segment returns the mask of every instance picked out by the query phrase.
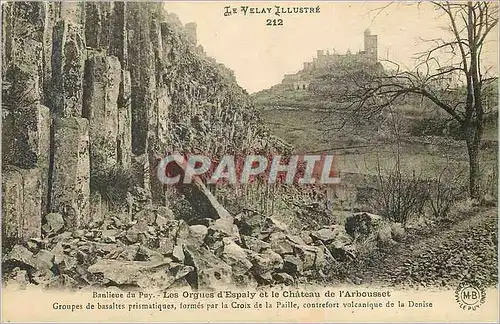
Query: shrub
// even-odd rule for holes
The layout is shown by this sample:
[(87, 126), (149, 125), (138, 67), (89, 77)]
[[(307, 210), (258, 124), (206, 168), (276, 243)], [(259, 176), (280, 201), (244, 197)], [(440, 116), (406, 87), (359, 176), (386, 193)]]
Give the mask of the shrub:
[(124, 206), (126, 203), (127, 194), (134, 185), (135, 181), (134, 173), (131, 168), (128, 168), (118, 165), (112, 167), (95, 173), (91, 175), (91, 182), (90, 180), (91, 191), (100, 193), (102, 198), (103, 199), (108, 202), (111, 207), (118, 208)]
[(399, 159), (397, 159), (395, 167), (387, 172), (382, 171), (379, 161), (377, 167), (377, 180), (374, 192), (371, 198), (371, 203), (375, 211), (390, 221), (402, 223), (403, 227), (414, 216), (422, 213), (429, 196), (428, 189), (428, 181), (416, 176), (414, 171), (410, 177), (409, 177), (400, 170)]
[(456, 202), (462, 198), (467, 192), (467, 188), (464, 180), (466, 177), (460, 172), (460, 168), (456, 166), (454, 167), (450, 164), (439, 173), (436, 179), (429, 180), (429, 205), (433, 216), (438, 219), (447, 219), (451, 209)]

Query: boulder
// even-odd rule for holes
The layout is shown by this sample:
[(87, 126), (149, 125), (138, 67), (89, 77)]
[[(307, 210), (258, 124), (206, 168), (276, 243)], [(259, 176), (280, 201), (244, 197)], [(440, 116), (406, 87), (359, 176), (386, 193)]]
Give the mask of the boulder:
[(128, 229), (125, 236), (128, 241), (133, 244), (139, 242), (143, 242), (145, 241), (145, 237), (148, 230), (148, 227), (146, 223), (142, 222), (138, 222)]
[(63, 217), (61, 214), (57, 213), (50, 213), (45, 216), (46, 225), (45, 223), (44, 228), (46, 233), (59, 233), (64, 227), (65, 226)]
[(392, 231), (391, 224), (385, 224), (381, 226), (380, 225), (377, 231), (377, 236), (378, 244), (382, 246), (388, 245), (392, 245), (396, 243), (392, 238)]
[(224, 286), (229, 286), (232, 282), (232, 270), (230, 266), (204, 247), (198, 249), (188, 246), (184, 246), (184, 252), (186, 256), (185, 264), (192, 266), (195, 270), (194, 274), (186, 278), (193, 289), (219, 289)]
[(153, 225), (155, 222), (157, 217), (156, 212), (154, 209), (150, 208), (146, 208), (138, 212), (133, 216), (133, 220), (137, 221), (139, 223), (144, 223), (148, 225)]
[(185, 260), (185, 256), (182, 245), (178, 245), (180, 244), (174, 246), (171, 254), (173, 258), (179, 262), (184, 262)]
[(359, 235), (369, 235), (374, 232), (377, 227), (384, 220), (381, 216), (365, 212), (361, 212), (350, 215), (346, 218), (345, 227), (346, 232), (350, 235), (356, 239)]
[(283, 266), (283, 271), (291, 275), (295, 275), (300, 274), (303, 270), (303, 263), (300, 259), (300, 258), (294, 255), (285, 255), (283, 258), (284, 263)]
[(314, 241), (320, 241), (328, 246), (333, 246), (336, 248), (340, 248), (345, 245), (352, 243), (352, 237), (348, 235), (344, 227), (340, 225), (333, 225), (328, 227), (323, 228), (317, 231), (311, 232), (311, 236)]
[(271, 277), (279, 284), (284, 284), (288, 286), (293, 285), (294, 283), (294, 278), (290, 275), (287, 273), (276, 273)]
[(192, 225), (189, 227), (192, 234), (197, 241), (201, 242), (200, 246), (204, 241), (208, 233), (208, 229), (206, 226), (202, 225)]
[(200, 215), (210, 218), (218, 220), (219, 219), (230, 219), (232, 223), (233, 217), (229, 213), (217, 200), (203, 183), (198, 176), (194, 176), (191, 183), (182, 185), (180, 189), (195, 211)]
[(262, 232), (262, 228), (265, 217), (261, 214), (255, 211), (246, 210), (235, 217), (234, 222), (237, 226), (241, 235), (257, 237), (260, 238)]
[[(317, 255), (321, 253), (321, 249), (319, 247), (304, 245), (295, 245), (294, 248), (294, 254), (299, 257), (303, 264), (303, 270), (307, 270), (315, 268), (317, 264), (316, 259), (317, 259)], [(324, 253), (323, 255), (323, 260), (324, 258)]]
[[(175, 220), (175, 217), (173, 212), (170, 208), (163, 206), (161, 206), (157, 208), (156, 212), (157, 218), (159, 217), (169, 221), (174, 220)], [(158, 220), (157, 219), (157, 224), (158, 224)]]
[(234, 242), (240, 242), (240, 237), (238, 229), (236, 225), (234, 224), (232, 219), (226, 218), (220, 218), (215, 221), (214, 224), (209, 227), (208, 228), (207, 244), (212, 245), (217, 241), (221, 240), (225, 237), (231, 238)]
[(134, 260), (137, 261), (147, 261), (160, 262), (164, 260), (164, 256), (160, 253), (151, 249), (146, 246), (142, 245), (140, 245), (138, 249)]
[(236, 285), (241, 286), (248, 284), (249, 278), (248, 273), (253, 264), (248, 259), (245, 250), (228, 238), (224, 238), (223, 241), (224, 246), (221, 258), (224, 262), (231, 266), (232, 272), (233, 281)]
[(15, 245), (12, 249), (4, 258), (2, 264), (10, 264), (15, 265), (23, 269), (27, 268), (37, 268), (33, 260), (33, 253), (28, 250), (28, 249), (21, 245)]
[(294, 243), (288, 239), (286, 234), (282, 232), (275, 232), (270, 235), (269, 240), (268, 238), (272, 250), (280, 255), (291, 254), (295, 251), (293, 249)]
[(112, 284), (120, 286), (121, 285), (134, 286), (142, 288), (162, 290), (166, 289), (172, 286), (176, 281), (181, 279), (193, 271), (192, 267), (177, 264), (168, 259), (160, 261), (137, 261), (107, 260), (101, 259), (97, 262), (89, 267), (88, 271), (93, 274), (101, 274), (105, 280), (109, 280)]
[(55, 255), (50, 251), (42, 249), (34, 256), (34, 264), (37, 270), (40, 271), (51, 271), (54, 265), (54, 261)]
[(243, 245), (246, 249), (247, 249), (251, 250), (255, 252), (260, 253), (262, 250), (270, 248), (272, 246), (268, 243), (251, 236), (243, 236), (241, 237)]
[(285, 234), (288, 230), (286, 225), (276, 219), (272, 217), (266, 217), (264, 221), (262, 228), (262, 232), (265, 233), (285, 232)]
[(283, 258), (278, 254), (274, 252), (270, 249), (266, 249), (263, 253), (259, 253), (249, 250), (245, 250), (249, 261), (253, 264), (252, 273), (257, 276), (263, 278), (269, 277), (269, 274), (277, 270), (281, 270), (283, 267)]
[(401, 223), (392, 223), (391, 226), (391, 235), (393, 240), (397, 242), (401, 242), (404, 238), (405, 234), (405, 230)]

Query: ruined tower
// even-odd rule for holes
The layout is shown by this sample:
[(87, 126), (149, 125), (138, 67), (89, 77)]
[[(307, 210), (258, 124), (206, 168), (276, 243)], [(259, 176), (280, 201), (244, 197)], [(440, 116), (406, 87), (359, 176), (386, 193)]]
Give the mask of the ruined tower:
[(372, 60), (377, 61), (378, 59), (377, 47), (378, 45), (378, 36), (376, 35), (372, 35), (370, 31), (371, 30), (366, 29), (364, 32), (364, 51)]

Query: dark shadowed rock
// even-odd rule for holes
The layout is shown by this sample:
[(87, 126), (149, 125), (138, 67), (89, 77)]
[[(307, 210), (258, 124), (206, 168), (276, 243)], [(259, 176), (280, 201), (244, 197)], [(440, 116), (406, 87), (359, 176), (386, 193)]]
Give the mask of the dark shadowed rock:
[(284, 284), (288, 286), (293, 285), (294, 283), (294, 278), (290, 275), (287, 273), (276, 273), (271, 277), (279, 284)]
[(383, 221), (382, 217), (378, 215), (373, 214), (364, 212), (361, 212), (350, 215), (346, 218), (345, 227), (346, 232), (353, 237), (356, 238), (361, 235), (368, 235), (374, 232), (379, 223)]
[(262, 227), (265, 217), (261, 214), (255, 211), (248, 210), (241, 213), (236, 216), (234, 222), (237, 226), (239, 230), (240, 234), (247, 236), (260, 237), (262, 231)]
[(283, 271), (291, 275), (295, 275), (300, 274), (303, 270), (303, 263), (300, 259), (300, 258), (294, 255), (285, 255), (283, 258), (284, 262), (283, 267)]

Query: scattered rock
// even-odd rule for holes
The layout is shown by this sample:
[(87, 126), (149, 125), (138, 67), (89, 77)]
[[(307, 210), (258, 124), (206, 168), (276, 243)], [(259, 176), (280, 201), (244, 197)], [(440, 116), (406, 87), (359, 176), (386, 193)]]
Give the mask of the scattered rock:
[(383, 220), (381, 216), (365, 212), (361, 212), (350, 215), (346, 218), (345, 227), (346, 232), (353, 237), (356, 238), (361, 235), (368, 235), (374, 232), (378, 224)]
[(405, 234), (405, 230), (401, 223), (392, 223), (391, 226), (391, 235), (393, 240), (397, 242), (401, 242), (404, 238)]
[(54, 260), (55, 254), (50, 251), (41, 249), (34, 257), (34, 264), (36, 269), (39, 270), (44, 271), (48, 270), (50, 271), (54, 265)]
[(294, 283), (294, 278), (290, 275), (286, 273), (276, 273), (271, 277), (279, 284), (284, 284), (288, 286), (293, 285)]
[(378, 243), (382, 245), (382, 246), (386, 245), (390, 245), (394, 243), (395, 243), (392, 239), (392, 231), (391, 226), (390, 224), (386, 224), (382, 226), (377, 230), (377, 237)]
[(170, 208), (163, 206), (161, 206), (156, 209), (156, 224), (161, 227), (163, 220), (170, 221), (175, 220), (175, 217), (173, 212)]
[(125, 236), (128, 241), (133, 244), (138, 242), (142, 242), (141, 235), (145, 236), (145, 234), (148, 230), (148, 226), (147, 223), (143, 222), (137, 222), (137, 223), (132, 226), (132, 227), (128, 229)]
[(295, 275), (300, 274), (303, 270), (303, 263), (297, 256), (293, 255), (285, 255), (283, 258), (284, 262), (283, 269), (283, 271), (291, 275)]
[(89, 267), (88, 271), (93, 274), (101, 274), (104, 279), (108, 280), (113, 284), (117, 285), (136, 286), (141, 288), (156, 289), (161, 290), (169, 288), (176, 281), (184, 277), (192, 271), (193, 267), (184, 266), (180, 266), (174, 263), (170, 260), (160, 261), (134, 261), (108, 260), (100, 259), (97, 263)]
[(45, 223), (44, 225), (44, 229), (46, 233), (58, 233), (63, 229), (65, 225), (64, 220), (62, 215), (58, 213), (50, 213), (45, 216), (46, 225)]
[(352, 237), (348, 235), (344, 227), (340, 225), (333, 225), (328, 227), (323, 228), (317, 231), (311, 232), (311, 236), (314, 241), (320, 241), (324, 243), (324, 244), (328, 246), (332, 245), (336, 248), (340, 248), (345, 245), (352, 243)]
[(268, 243), (251, 236), (242, 236), (241, 238), (244, 247), (255, 252), (259, 253), (263, 250), (271, 247), (272, 246)]
[(235, 217), (234, 222), (237, 226), (241, 235), (257, 237), (260, 238), (262, 231), (262, 227), (265, 217), (261, 214), (255, 211), (246, 210)]
[(248, 286), (251, 279), (248, 275), (249, 271), (252, 266), (252, 262), (247, 259), (247, 253), (246, 255), (245, 250), (228, 238), (224, 238), (223, 241), (224, 246), (221, 258), (226, 263), (231, 266), (233, 282), (238, 286)]
[(294, 252), (293, 247), (293, 243), (288, 239), (286, 234), (282, 232), (275, 232), (270, 235), (269, 240), (271, 247), (272, 250), (280, 255), (291, 254)]
[(3, 264), (12, 264), (22, 269), (26, 269), (26, 267), (33, 268), (37, 268), (33, 260), (33, 253), (28, 250), (28, 249), (21, 245), (15, 245), (9, 253), (8, 253), (3, 261)]
[(160, 262), (164, 260), (164, 258), (162, 254), (147, 247), (143, 245), (140, 245), (137, 251), (135, 258), (136, 261), (143, 261)]
[(155, 223), (156, 219), (156, 212), (154, 209), (150, 208), (146, 208), (138, 212), (133, 216), (133, 220), (137, 221), (139, 223), (144, 223), (148, 225), (152, 225)]
[(202, 225), (193, 225), (189, 227), (192, 234), (196, 239), (198, 241), (202, 243), (199, 245), (203, 244), (204, 240), (208, 233), (208, 229), (206, 226)]
[(186, 256), (186, 264), (194, 267), (195, 271), (193, 276), (186, 277), (191, 286), (196, 289), (215, 289), (230, 285), (232, 281), (231, 267), (207, 249), (203, 247), (197, 249), (187, 246), (184, 247), (184, 252)]

